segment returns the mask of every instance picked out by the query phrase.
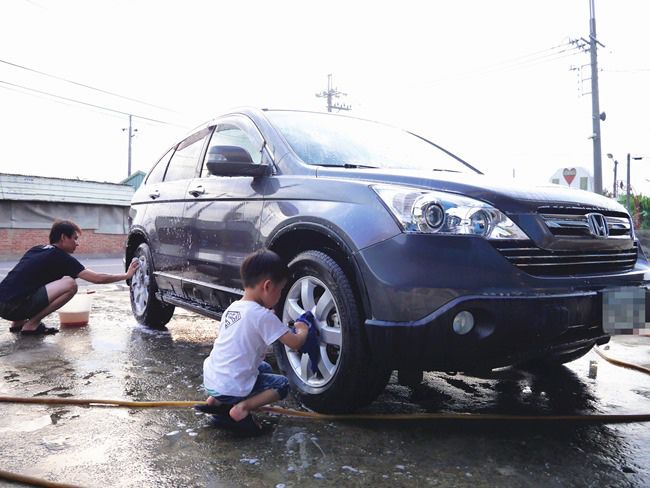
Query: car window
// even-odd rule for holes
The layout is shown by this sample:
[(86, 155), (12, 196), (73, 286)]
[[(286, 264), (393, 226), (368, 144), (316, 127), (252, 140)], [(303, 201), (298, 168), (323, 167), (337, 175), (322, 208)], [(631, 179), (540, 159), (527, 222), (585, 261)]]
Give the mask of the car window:
[(158, 161), (150, 171), (145, 183), (146, 184), (158, 183), (162, 181), (169, 161), (174, 151), (174, 148), (172, 148)]
[[(262, 156), (263, 140), (253, 125), (245, 119), (240, 117), (218, 124), (210, 140), (206, 154), (209, 154), (211, 148), (215, 146), (235, 146), (243, 148), (250, 154), (252, 161), (256, 164), (260, 164), (262, 160)], [(210, 176), (207, 167), (204, 163), (201, 176), (203, 177)]]
[(209, 129), (205, 129), (187, 138), (179, 144), (172, 157), (164, 177), (164, 181), (172, 181), (191, 178), (195, 177), (198, 163), (206, 140), (210, 131)]
[(348, 117), (307, 112), (269, 111), (267, 116), (281, 133), (299, 158), (306, 164), (324, 166), (361, 166), (391, 169), (467, 172), (469, 167), (438, 147), (409, 132), (379, 123)]

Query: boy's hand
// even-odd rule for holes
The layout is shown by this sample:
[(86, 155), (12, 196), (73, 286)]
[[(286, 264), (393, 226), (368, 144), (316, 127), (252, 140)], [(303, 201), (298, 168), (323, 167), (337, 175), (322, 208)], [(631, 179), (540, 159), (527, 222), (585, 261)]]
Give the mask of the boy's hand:
[(302, 354), (309, 354), (310, 366), (313, 373), (318, 373), (318, 363), (320, 360), (320, 341), (318, 328), (315, 324), (315, 318), (311, 312), (307, 311), (300, 316), (295, 322), (301, 322), (307, 325), (308, 329), (307, 337), (303, 345), (298, 351)]

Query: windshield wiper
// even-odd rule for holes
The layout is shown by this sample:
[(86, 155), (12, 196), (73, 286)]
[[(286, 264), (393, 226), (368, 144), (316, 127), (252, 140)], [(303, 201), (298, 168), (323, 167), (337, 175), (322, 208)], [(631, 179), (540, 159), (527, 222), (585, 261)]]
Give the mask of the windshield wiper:
[(460, 171), (451, 169), (445, 169), (437, 168), (433, 168), (432, 171), (437, 172), (445, 172), (460, 173)]
[(379, 169), (379, 167), (375, 166), (359, 164), (349, 163), (345, 163), (343, 164), (318, 164), (318, 166), (328, 167), (347, 168), (355, 169), (360, 168), (375, 169)]
[(337, 165), (330, 165), (334, 167), (339, 167), (355, 169), (360, 168), (374, 169), (378, 169), (378, 167), (369, 165), (350, 163), (343, 163), (345, 164)]

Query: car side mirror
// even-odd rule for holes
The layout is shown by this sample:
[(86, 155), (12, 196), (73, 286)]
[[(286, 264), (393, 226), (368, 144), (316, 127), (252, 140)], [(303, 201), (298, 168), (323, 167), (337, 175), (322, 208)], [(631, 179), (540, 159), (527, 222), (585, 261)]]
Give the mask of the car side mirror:
[(210, 174), (217, 176), (250, 176), (257, 177), (267, 175), (271, 173), (269, 165), (254, 163), (249, 153), (243, 148), (236, 146), (212, 146), (208, 152), (206, 165)]

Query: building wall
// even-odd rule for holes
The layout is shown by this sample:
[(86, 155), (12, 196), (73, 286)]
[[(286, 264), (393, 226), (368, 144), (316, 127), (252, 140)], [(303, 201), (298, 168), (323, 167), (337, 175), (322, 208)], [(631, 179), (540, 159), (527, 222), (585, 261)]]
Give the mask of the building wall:
[(101, 182), (23, 175), (16, 175), (0, 173), (0, 259), (12, 259), (22, 256), (26, 250), (35, 245), (49, 243), (49, 230), (56, 219), (72, 220), (84, 231), (80, 237), (80, 245), (76, 253), (89, 257), (123, 256), (125, 238), (129, 230), (129, 208), (131, 199), (135, 189), (129, 185)]
[[(45, 229), (12, 229), (0, 228), (0, 260), (12, 260), (20, 257), (30, 248), (36, 245), (49, 243), (49, 228)], [(81, 235), (79, 241), (79, 246), (75, 253), (95, 257), (123, 257), (126, 234), (98, 234), (93, 230), (84, 230)]]
[(78, 203), (47, 202), (37, 201), (13, 201), (0, 199), (0, 228), (31, 229), (49, 229), (54, 221), (58, 219), (72, 220), (84, 230), (93, 229), (96, 233), (115, 234), (127, 234), (129, 227), (128, 206), (106, 205), (98, 205)]
[(577, 166), (575, 167), (571, 167), (558, 169), (552, 176), (550, 179), (551, 183), (575, 189), (579, 189), (587, 191), (593, 191), (593, 179), (590, 172), (585, 168)]

